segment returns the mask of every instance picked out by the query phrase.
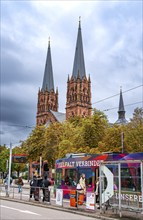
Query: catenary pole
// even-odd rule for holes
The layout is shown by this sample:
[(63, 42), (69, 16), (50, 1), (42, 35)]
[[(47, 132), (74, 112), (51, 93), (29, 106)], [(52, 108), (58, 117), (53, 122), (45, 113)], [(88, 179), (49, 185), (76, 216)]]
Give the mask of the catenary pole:
[(40, 155), (40, 169), (39, 174), (41, 178), (42, 170), (41, 172), (42, 164), (42, 157)]
[(10, 143), (10, 149), (9, 162), (9, 167), (8, 180), (8, 194), (10, 190), (10, 184), (11, 170), (12, 156), (12, 143)]
[(121, 132), (121, 141), (122, 149), (122, 153), (124, 153), (124, 132)]

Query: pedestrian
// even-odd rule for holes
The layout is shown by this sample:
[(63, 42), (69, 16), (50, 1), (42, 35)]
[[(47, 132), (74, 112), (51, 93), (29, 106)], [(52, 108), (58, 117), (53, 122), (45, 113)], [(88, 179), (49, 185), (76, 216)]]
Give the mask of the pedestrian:
[(79, 181), (80, 187), (81, 185), (81, 189), (80, 193), (84, 193), (85, 195), (86, 191), (86, 187), (85, 178), (85, 174), (83, 172)]
[(51, 184), (49, 180), (48, 181), (47, 176), (45, 176), (43, 182), (42, 186), (43, 194), (43, 203), (45, 201), (50, 202), (50, 194), (49, 187)]
[(30, 198), (32, 198), (32, 195), (35, 199), (35, 189), (37, 185), (37, 179), (35, 175), (34, 175), (32, 180), (30, 182)]
[[(8, 179), (9, 179), (8, 175), (7, 175), (4, 181), (5, 188), (6, 196), (9, 196), (8, 191)], [(12, 178), (10, 176), (10, 186), (12, 183)]]
[(24, 184), (23, 179), (22, 181), (22, 177), (19, 177), (17, 181), (18, 189), (18, 193), (22, 192), (22, 187)]
[[(98, 176), (96, 183), (95, 188), (96, 202), (97, 203), (99, 204), (100, 194), (100, 185), (99, 178)], [(100, 208), (98, 205), (98, 210)]]
[(76, 187), (77, 191), (78, 205), (82, 205), (84, 201), (84, 199), (86, 192), (86, 186), (85, 179), (85, 175), (83, 172), (80, 178), (79, 183), (77, 185), (77, 189)]
[(114, 183), (113, 187), (116, 192), (118, 189), (118, 188), (115, 182)]

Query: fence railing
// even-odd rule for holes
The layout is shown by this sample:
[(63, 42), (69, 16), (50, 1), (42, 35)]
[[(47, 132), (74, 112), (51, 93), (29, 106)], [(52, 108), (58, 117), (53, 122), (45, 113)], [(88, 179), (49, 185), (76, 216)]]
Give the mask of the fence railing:
[[(12, 199), (22, 200), (24, 201), (40, 203), (47, 205), (60, 206), (64, 208), (71, 208), (81, 210), (90, 210), (90, 212), (98, 212), (102, 213), (108, 210), (108, 211), (112, 213), (113, 209), (118, 210), (119, 203), (119, 199), (117, 196), (118, 191), (117, 190), (115, 191), (113, 196), (105, 203), (99, 205), (100, 201), (96, 202), (96, 197), (95, 193), (90, 192), (86, 192), (85, 194), (81, 193), (79, 190), (63, 189), (56, 189), (56, 191), (54, 194), (53, 186), (48, 187), (50, 188), (36, 187), (27, 187), (23, 186), (21, 187), (21, 191), (19, 192), (18, 186), (11, 186), (9, 191), (7, 194), (7, 191), (4, 185), (0, 183), (0, 196), (3, 197), (8, 197)], [(131, 211), (139, 212), (143, 214), (142, 203), (141, 197), (140, 196), (140, 200), (136, 201), (136, 203), (134, 203), (134, 208), (136, 208)], [(125, 201), (121, 203), (121, 207), (130, 211), (131, 204), (130, 200), (125, 203)], [(133, 203), (132, 201), (132, 205), (133, 207)]]

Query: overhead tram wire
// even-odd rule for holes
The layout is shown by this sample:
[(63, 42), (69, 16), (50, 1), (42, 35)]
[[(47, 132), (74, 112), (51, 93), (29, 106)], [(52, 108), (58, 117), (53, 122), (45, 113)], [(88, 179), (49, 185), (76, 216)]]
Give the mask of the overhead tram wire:
[[(129, 106), (138, 104), (143, 103), (143, 101), (138, 101), (140, 102), (131, 103), (123, 106)], [(118, 109), (120, 107), (115, 107), (111, 108), (103, 110), (101, 111), (109, 111), (114, 109)]]
[(14, 130), (8, 131), (3, 131), (5, 132), (1, 131), (1, 132), (5, 133), (3, 134), (7, 133), (20, 132), (26, 129), (26, 127), (22, 127), (22, 128)]
[(29, 128), (34, 128), (36, 126), (31, 125), (33, 126), (26, 125), (22, 125), (12, 124), (7, 124), (6, 126), (18, 127)]
[[(93, 102), (92, 105), (99, 103), (114, 97), (120, 95), (120, 93), (118, 93), (116, 94), (103, 99), (96, 101), (98, 102)], [(124, 93), (125, 93), (133, 90), (138, 88), (143, 87), (143, 83), (142, 85), (137, 86), (127, 90), (121, 92)]]

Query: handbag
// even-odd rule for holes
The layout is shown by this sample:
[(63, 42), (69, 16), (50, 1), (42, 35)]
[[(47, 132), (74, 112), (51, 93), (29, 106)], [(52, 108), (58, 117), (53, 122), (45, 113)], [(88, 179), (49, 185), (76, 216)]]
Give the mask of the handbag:
[(81, 183), (78, 183), (76, 188), (77, 190), (81, 190), (82, 188), (80, 184)]

